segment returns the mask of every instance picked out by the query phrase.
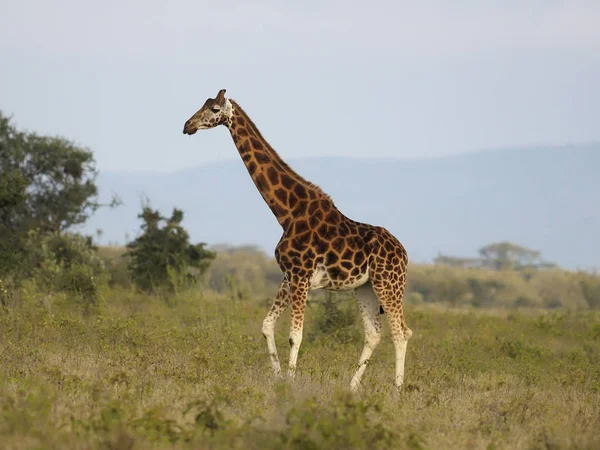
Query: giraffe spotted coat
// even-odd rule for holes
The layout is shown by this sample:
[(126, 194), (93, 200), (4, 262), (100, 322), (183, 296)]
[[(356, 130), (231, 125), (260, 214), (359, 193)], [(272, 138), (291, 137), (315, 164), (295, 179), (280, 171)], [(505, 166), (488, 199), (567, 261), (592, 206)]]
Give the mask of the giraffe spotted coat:
[(401, 243), (385, 228), (355, 221), (342, 214), (329, 196), (317, 186), (306, 180), (289, 167), (266, 141), (250, 118), (234, 100), (226, 99), (224, 88), (216, 97), (207, 99), (203, 106), (184, 124), (184, 133), (190, 135), (201, 129), (207, 129), (222, 125), (228, 128), (237, 149), (256, 187), (282, 228), (283, 233), (275, 251), (275, 258), (283, 273), (283, 279), (274, 301), (263, 322), (262, 331), (265, 336), (274, 375), (281, 376), (281, 369), (274, 338), (275, 323), (281, 314), (291, 305), (290, 344), (288, 375), (295, 376), (298, 353), (301, 343), (308, 290), (320, 289), (354, 291), (365, 332), (365, 343), (350, 385), (353, 390), (358, 388), (368, 362), (381, 337), (380, 315), (384, 312), (389, 322), (396, 353), (395, 386), (401, 386), (404, 379), (404, 365), (408, 339), (413, 335), (406, 323), (403, 312), (403, 303), (408, 261), (407, 252)]

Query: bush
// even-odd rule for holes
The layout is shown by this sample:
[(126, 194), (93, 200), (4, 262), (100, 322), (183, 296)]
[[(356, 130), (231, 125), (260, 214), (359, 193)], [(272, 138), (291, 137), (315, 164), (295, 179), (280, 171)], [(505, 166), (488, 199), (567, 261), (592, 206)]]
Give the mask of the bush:
[(8, 306), (12, 297), (12, 290), (8, 284), (8, 283), (0, 279), (0, 306), (4, 307)]
[(256, 247), (246, 246), (233, 248), (224, 246), (217, 247), (217, 257), (212, 263), (205, 276), (206, 284), (215, 291), (229, 294), (235, 298), (244, 298), (250, 295), (272, 297), (276, 292), (281, 282), (283, 275), (275, 260)]
[(181, 210), (174, 209), (170, 218), (162, 217), (159, 212), (146, 206), (138, 217), (143, 218), (142, 235), (127, 245), (128, 251), (128, 265), (132, 280), (139, 289), (151, 293), (174, 292), (181, 288), (185, 288), (196, 283), (199, 276), (204, 273), (215, 257), (215, 253), (204, 249), (205, 243), (193, 245), (189, 243), (189, 235), (181, 225), (184, 215)]
[(540, 299), (545, 307), (551, 309), (561, 307), (576, 309), (581, 309), (587, 307), (587, 304), (580, 287), (576, 280), (576, 274), (556, 269), (554, 270), (540, 272), (531, 278), (531, 284), (537, 291)]
[(426, 303), (449, 303), (453, 306), (502, 307), (545, 308), (549, 309), (564, 308), (575, 310), (591, 308), (600, 308), (600, 278), (597, 274), (582, 272), (576, 273), (555, 268), (544, 270), (503, 270), (499, 271), (484, 269), (453, 267), (442, 265), (411, 265), (408, 275), (407, 299), (416, 294)]
[(29, 237), (29, 247), (36, 250), (32, 253), (30, 265), (35, 268), (33, 272), (33, 278), (40, 289), (49, 292), (63, 292), (71, 294), (86, 303), (94, 304), (99, 293), (98, 287), (106, 280), (106, 272), (104, 264), (92, 243), (91, 238), (71, 233), (55, 233), (42, 236), (38, 233), (32, 232)]
[(315, 325), (315, 331), (308, 335), (308, 341), (314, 341), (318, 334), (326, 334), (328, 339), (333, 338), (338, 344), (343, 344), (360, 341), (360, 334), (361, 326), (356, 327), (357, 312), (354, 306), (354, 300), (341, 293), (325, 292), (323, 296), (325, 300), (318, 305), (323, 311), (319, 315)]
[(381, 407), (377, 402), (357, 400), (350, 395), (337, 394), (325, 408), (314, 396), (295, 407), (291, 408), (286, 415), (286, 429), (280, 434), (283, 447), (303, 449), (336, 448), (390, 448), (398, 439), (395, 432), (387, 428), (380, 422), (372, 418), (379, 413)]
[(421, 295), (425, 302), (433, 302), (448, 303), (454, 306), (467, 303), (470, 297), (471, 292), (466, 278), (464, 275), (467, 271), (463, 269), (456, 269), (444, 266), (411, 266), (408, 275), (408, 287), (407, 291), (410, 293), (415, 292)]
[(585, 301), (588, 307), (595, 309), (600, 309), (600, 277), (591, 274), (585, 273), (580, 273), (578, 283)]
[(72, 295), (81, 300), (86, 304), (95, 304), (97, 298), (99, 294), (99, 285), (94, 273), (94, 268), (88, 265), (74, 264), (60, 270), (55, 284), (58, 290)]
[(421, 293), (417, 292), (410, 292), (406, 294), (405, 299), (405, 303), (409, 305), (415, 305), (422, 304), (423, 302), (423, 296)]

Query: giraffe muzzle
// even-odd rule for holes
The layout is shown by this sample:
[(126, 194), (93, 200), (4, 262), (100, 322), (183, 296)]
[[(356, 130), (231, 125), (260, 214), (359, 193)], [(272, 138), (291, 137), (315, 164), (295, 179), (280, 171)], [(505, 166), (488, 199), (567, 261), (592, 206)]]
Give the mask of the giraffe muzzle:
[(193, 135), (194, 134), (197, 132), (197, 128), (193, 128), (191, 125), (190, 121), (187, 121), (184, 126), (183, 130), (183, 134)]

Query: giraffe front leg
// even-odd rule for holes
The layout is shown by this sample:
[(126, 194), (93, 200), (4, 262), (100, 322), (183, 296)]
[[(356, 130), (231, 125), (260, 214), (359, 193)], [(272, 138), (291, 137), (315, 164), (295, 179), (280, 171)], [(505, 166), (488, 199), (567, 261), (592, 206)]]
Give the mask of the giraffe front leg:
[(305, 280), (297, 280), (290, 283), (290, 294), (292, 306), (289, 341), (290, 345), (290, 349), (288, 373), (289, 377), (294, 378), (297, 364), (298, 353), (302, 340), (304, 317), (308, 292), (308, 282)]
[(273, 371), (276, 378), (281, 378), (281, 368), (277, 352), (274, 333), (276, 321), (289, 305), (290, 300), (289, 284), (285, 278), (281, 284), (273, 304), (263, 321), (262, 328), (263, 335), (266, 339), (269, 354)]

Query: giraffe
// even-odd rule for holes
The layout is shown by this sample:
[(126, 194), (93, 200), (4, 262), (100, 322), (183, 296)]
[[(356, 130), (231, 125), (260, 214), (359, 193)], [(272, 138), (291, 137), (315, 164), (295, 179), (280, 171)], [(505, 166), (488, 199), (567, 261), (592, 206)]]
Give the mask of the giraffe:
[(403, 312), (403, 298), (406, 281), (408, 257), (404, 246), (385, 228), (355, 221), (340, 212), (329, 195), (294, 171), (264, 139), (256, 126), (236, 101), (225, 97), (226, 89), (221, 89), (215, 98), (208, 98), (200, 109), (184, 125), (183, 134), (192, 135), (201, 130), (223, 125), (228, 128), (237, 149), (256, 187), (282, 228), (283, 233), (275, 249), (275, 258), (283, 273), (283, 279), (274, 300), (262, 324), (262, 333), (265, 337), (274, 377), (281, 378), (282, 374), (274, 337), (275, 323), (280, 316), (291, 304), (291, 317), (289, 337), (290, 349), (287, 375), (294, 379), (303, 332), (303, 325), (308, 291), (318, 289), (353, 292), (363, 323), (365, 339), (356, 370), (350, 381), (350, 389), (355, 392), (359, 387), (367, 365), (381, 337), (381, 313), (387, 316), (395, 349), (395, 385), (398, 389), (403, 384), (406, 348), (413, 331), (406, 324)]

